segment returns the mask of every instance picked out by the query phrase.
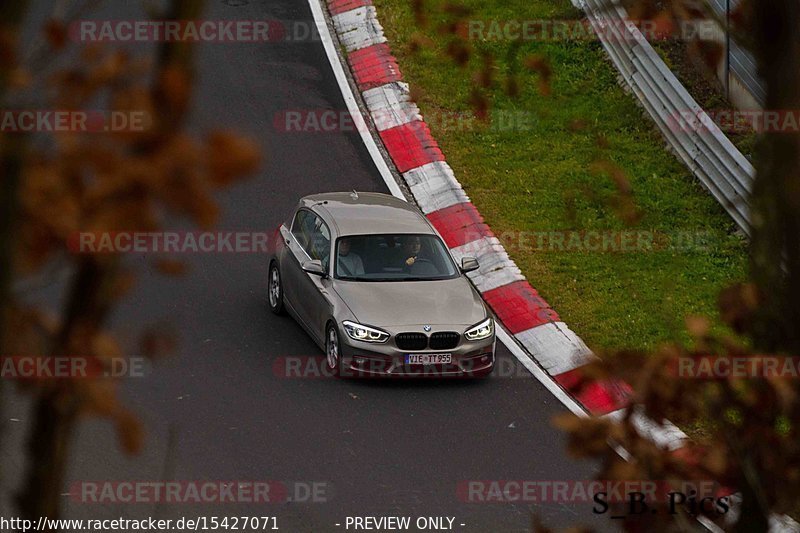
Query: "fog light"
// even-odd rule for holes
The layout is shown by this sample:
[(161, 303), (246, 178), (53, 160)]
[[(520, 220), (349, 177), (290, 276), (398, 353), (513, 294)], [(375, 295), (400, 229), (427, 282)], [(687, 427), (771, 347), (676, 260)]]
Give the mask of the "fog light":
[(481, 362), (487, 362), (489, 360), (489, 356), (487, 355), (483, 355), (480, 359)]
[(354, 363), (357, 365), (364, 365), (367, 361), (368, 360), (362, 357), (354, 357)]

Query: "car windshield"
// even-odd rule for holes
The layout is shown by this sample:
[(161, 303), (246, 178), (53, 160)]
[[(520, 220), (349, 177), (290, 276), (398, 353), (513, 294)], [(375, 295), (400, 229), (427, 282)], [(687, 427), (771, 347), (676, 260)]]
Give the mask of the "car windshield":
[(458, 276), (458, 271), (440, 238), (434, 235), (424, 234), (378, 234), (341, 237), (337, 241), (336, 251), (335, 278), (356, 281), (420, 281), (450, 279)]

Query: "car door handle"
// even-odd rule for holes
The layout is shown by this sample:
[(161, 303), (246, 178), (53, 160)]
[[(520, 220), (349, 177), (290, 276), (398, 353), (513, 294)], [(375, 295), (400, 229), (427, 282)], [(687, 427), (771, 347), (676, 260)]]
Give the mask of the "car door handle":
[(289, 245), (291, 241), (289, 240), (291, 239), (285, 239), (285, 244)]

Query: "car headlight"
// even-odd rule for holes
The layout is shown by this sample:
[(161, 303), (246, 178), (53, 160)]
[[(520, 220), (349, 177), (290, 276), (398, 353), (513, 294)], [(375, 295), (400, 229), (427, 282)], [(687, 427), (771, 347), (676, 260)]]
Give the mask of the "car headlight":
[(345, 331), (350, 338), (364, 342), (379, 343), (383, 343), (387, 341), (390, 335), (383, 331), (367, 326), (350, 321), (343, 321), (343, 324)]
[(466, 339), (471, 341), (482, 340), (491, 336), (494, 332), (494, 326), (493, 319), (490, 317), (470, 328), (464, 334)]

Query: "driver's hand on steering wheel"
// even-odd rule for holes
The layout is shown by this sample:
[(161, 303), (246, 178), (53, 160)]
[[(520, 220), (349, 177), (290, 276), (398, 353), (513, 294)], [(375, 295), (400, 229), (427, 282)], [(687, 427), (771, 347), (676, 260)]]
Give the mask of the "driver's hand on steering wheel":
[(411, 257), (410, 257), (405, 261), (406, 265), (410, 266), (414, 264), (416, 260), (416, 258), (417, 257), (413, 256)]

